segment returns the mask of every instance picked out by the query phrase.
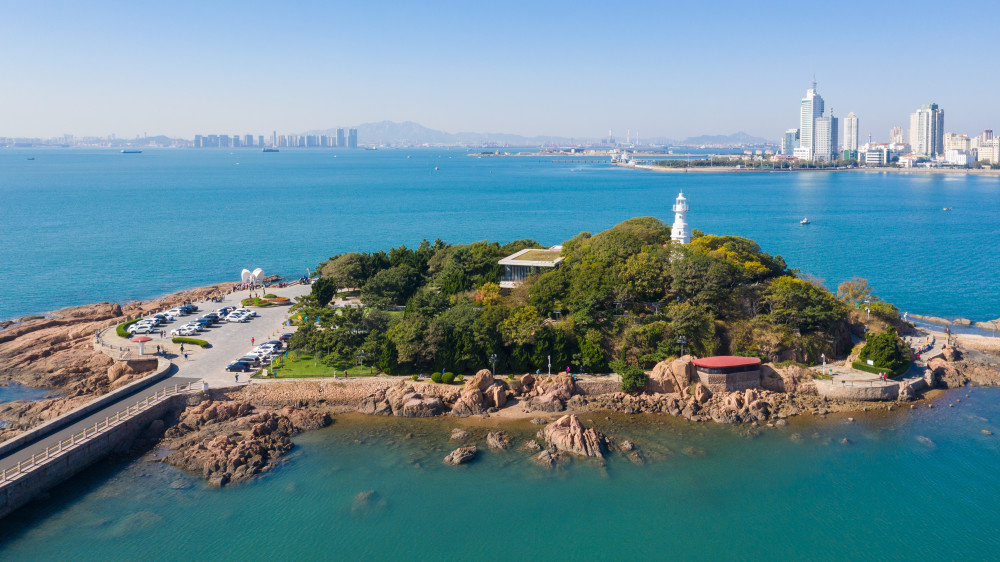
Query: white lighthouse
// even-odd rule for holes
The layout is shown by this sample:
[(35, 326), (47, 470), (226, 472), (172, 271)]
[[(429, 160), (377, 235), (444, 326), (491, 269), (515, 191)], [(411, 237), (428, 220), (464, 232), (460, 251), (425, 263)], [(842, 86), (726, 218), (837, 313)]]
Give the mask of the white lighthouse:
[(690, 232), (686, 218), (686, 214), (689, 208), (682, 191), (680, 192), (672, 208), (675, 214), (675, 218), (672, 227), (671, 240), (683, 244), (688, 244), (690, 241)]

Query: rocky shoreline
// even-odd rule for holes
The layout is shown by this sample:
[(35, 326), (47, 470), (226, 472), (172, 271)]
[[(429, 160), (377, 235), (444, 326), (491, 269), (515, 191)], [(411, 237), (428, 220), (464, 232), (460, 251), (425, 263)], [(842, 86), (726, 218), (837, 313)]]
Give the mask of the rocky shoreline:
[[(742, 424), (748, 434), (786, 425), (795, 416), (822, 418), (867, 412), (887, 412), (904, 406), (899, 402), (861, 402), (829, 399), (816, 394), (807, 370), (794, 367), (774, 370), (773, 388), (712, 393), (693, 377), (689, 357), (656, 365), (645, 393), (634, 395), (617, 392), (587, 393), (586, 383), (577, 383), (569, 376), (538, 377), (528, 374), (514, 380), (496, 379), (489, 370), (482, 370), (459, 387), (386, 378), (349, 381), (312, 381), (268, 382), (189, 398), (189, 405), (158, 424), (160, 456), (166, 463), (201, 474), (212, 485), (221, 486), (244, 481), (276, 467), (293, 447), (291, 438), (301, 432), (325, 427), (344, 415), (453, 419), (468, 428), (486, 425), (492, 428), (482, 440), (490, 451), (517, 448), (541, 467), (556, 468), (575, 458), (603, 459), (606, 454), (619, 454), (640, 465), (645, 457), (630, 439), (604, 435), (583, 425), (579, 416), (652, 414), (667, 415), (697, 423)], [(947, 347), (945, 355), (931, 362), (936, 388), (1000, 385), (1000, 359), (990, 355)], [(441, 461), (456, 466), (474, 461), (482, 451), (482, 442), (472, 442), (466, 429), (455, 427), (450, 438), (458, 446)], [(542, 426), (535, 436), (518, 444), (502, 424), (528, 422)]]

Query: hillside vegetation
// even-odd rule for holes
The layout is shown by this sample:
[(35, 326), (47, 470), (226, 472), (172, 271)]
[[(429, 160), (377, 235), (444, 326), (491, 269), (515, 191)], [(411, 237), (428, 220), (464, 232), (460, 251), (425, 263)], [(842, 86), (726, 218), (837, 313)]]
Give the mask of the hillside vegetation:
[[(822, 352), (830, 358), (849, 349), (848, 306), (824, 288), (796, 276), (779, 256), (770, 256), (748, 238), (696, 234), (688, 246), (670, 243), (670, 228), (657, 218), (634, 218), (596, 235), (585, 232), (563, 243), (561, 266), (535, 276), (507, 294), (498, 288), (503, 269), (496, 261), (521, 249), (541, 246), (530, 239), (503, 244), (486, 241), (460, 245), (424, 241), (416, 250), (401, 246), (385, 252), (341, 254), (319, 264), (322, 283), (294, 306), (307, 319), (291, 341), (291, 347), (315, 354), (332, 367), (341, 368), (356, 363), (359, 350), (364, 350), (365, 362), (390, 373), (411, 373), (434, 370), (467, 373), (489, 366), (488, 359), (495, 352), (498, 371), (546, 371), (550, 357), (553, 370), (606, 371), (613, 360), (646, 368), (680, 353), (679, 336), (686, 338), (685, 351), (698, 355), (731, 354), (757, 356), (767, 360), (817, 361)], [(361, 308), (334, 308), (324, 305), (337, 290), (360, 289)]]

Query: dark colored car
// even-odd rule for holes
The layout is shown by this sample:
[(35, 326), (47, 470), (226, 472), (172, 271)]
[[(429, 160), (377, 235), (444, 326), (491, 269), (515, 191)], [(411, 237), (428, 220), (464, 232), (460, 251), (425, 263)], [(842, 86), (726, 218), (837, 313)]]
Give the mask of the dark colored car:
[(265, 342), (261, 345), (273, 345), (277, 350), (281, 350), (283, 347), (283, 343), (279, 340), (272, 340), (270, 341)]
[(241, 362), (246, 363), (252, 367), (256, 367), (260, 365), (261, 361), (259, 357), (253, 356), (245, 356), (238, 359), (237, 362)]
[(293, 334), (291, 333), (283, 333), (278, 339), (282, 342), (286, 342), (291, 338)]
[(252, 370), (252, 366), (244, 361), (236, 361), (226, 366), (226, 371), (233, 372), (247, 372)]

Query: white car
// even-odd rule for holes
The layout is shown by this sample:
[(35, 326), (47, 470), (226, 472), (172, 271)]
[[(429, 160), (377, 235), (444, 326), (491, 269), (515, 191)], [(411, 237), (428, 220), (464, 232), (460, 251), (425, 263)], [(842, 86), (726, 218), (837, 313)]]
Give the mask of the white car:
[(227, 322), (245, 322), (249, 319), (246, 316), (235, 313), (231, 313), (233, 314), (228, 315), (226, 319)]
[(180, 327), (192, 330), (196, 333), (200, 332), (204, 330), (204, 328), (202, 325), (195, 323), (190, 323)]
[(164, 314), (166, 314), (175, 318), (187, 315), (185, 311), (179, 308), (174, 308), (169, 310)]
[(175, 336), (191, 336), (199, 334), (197, 328), (190, 326), (182, 326), (182, 327), (171, 330), (170, 335)]
[(159, 331), (155, 326), (151, 325), (143, 325), (138, 327), (131, 333), (136, 334), (148, 334), (155, 333)]

